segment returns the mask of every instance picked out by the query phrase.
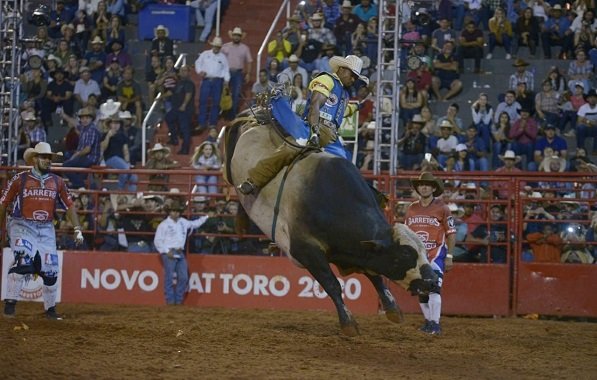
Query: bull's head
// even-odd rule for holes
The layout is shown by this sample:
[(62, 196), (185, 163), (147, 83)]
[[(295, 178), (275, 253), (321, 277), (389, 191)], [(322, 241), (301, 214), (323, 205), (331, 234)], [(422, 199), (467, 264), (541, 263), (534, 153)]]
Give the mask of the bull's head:
[(438, 278), (432, 269), (427, 259), (426, 249), (416, 234), (403, 224), (396, 224), (393, 229), (393, 238), (391, 242), (377, 241), (367, 242), (368, 247), (368, 251), (375, 251), (367, 264), (367, 268), (392, 280), (411, 292), (413, 295), (418, 294), (426, 294), (437, 287)]

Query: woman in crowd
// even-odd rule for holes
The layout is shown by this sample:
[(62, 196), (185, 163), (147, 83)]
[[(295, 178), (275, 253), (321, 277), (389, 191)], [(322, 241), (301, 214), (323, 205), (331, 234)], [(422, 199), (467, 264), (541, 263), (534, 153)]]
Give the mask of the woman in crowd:
[[(221, 161), (218, 155), (218, 151), (216, 145), (211, 142), (205, 141), (195, 149), (194, 153), (191, 159), (191, 166), (196, 169), (200, 170), (203, 173), (195, 177), (195, 181), (197, 185), (198, 193), (203, 194), (207, 193), (212, 194), (218, 193), (218, 185), (217, 187), (218, 176), (214, 174), (219, 173), (221, 166)], [(205, 172), (211, 172), (215, 175), (206, 175)]]

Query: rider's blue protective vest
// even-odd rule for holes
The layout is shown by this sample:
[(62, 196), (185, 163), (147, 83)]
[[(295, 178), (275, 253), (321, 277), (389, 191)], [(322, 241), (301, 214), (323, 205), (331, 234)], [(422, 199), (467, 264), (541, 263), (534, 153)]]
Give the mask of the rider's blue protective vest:
[[(349, 98), (349, 93), (344, 87), (339, 79), (331, 74), (323, 72), (317, 76), (328, 75), (334, 80), (334, 85), (328, 98), (324, 105), (320, 109), (320, 118), (321, 118), (334, 123), (337, 129), (341, 126), (345, 110), (348, 104)], [(306, 119), (310, 108), (312, 91), (310, 92), (307, 99), (305, 110), (303, 116)]]

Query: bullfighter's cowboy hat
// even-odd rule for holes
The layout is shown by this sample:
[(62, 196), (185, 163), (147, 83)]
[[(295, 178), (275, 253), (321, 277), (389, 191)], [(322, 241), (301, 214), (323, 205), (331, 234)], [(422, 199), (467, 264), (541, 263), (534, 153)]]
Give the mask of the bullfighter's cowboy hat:
[(329, 61), (330, 68), (331, 68), (333, 73), (337, 72), (339, 68), (343, 67), (348, 69), (358, 76), (358, 78), (364, 82), (365, 84), (369, 84), (369, 79), (361, 74), (361, 71), (363, 67), (363, 61), (358, 57), (354, 55), (349, 55), (345, 57), (336, 56), (332, 57)]
[(438, 197), (443, 193), (444, 189), (443, 181), (440, 180), (433, 176), (433, 174), (429, 172), (422, 172), (419, 177), (415, 179), (411, 179), (411, 183), (414, 190), (418, 193), (417, 186), (424, 185), (429, 185), (435, 187), (435, 189), (433, 192), (433, 196)]
[(26, 149), (23, 155), (24, 160), (27, 165), (33, 165), (33, 158), (39, 155), (49, 155), (52, 157), (52, 161), (58, 157), (62, 157), (62, 152), (53, 152), (49, 143), (43, 142), (39, 142), (34, 148), (30, 148)]

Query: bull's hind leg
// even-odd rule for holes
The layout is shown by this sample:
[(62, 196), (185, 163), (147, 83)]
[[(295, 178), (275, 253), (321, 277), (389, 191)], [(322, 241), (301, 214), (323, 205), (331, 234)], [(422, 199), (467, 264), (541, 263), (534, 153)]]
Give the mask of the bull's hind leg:
[(395, 323), (401, 323), (405, 320), (402, 312), (397, 303), (394, 297), (389, 290), (385, 285), (381, 276), (377, 275), (370, 275), (366, 275), (374, 286), (381, 300), (383, 309), (385, 312), (387, 319)]
[(342, 290), (340, 284), (331, 269), (323, 251), (318, 245), (314, 245), (304, 242), (293, 242), (292, 247), (293, 257), (299, 261), (311, 274), (320, 284), (334, 303), (338, 314), (341, 330), (344, 335), (351, 336), (355, 336), (359, 335), (358, 324), (346, 306), (342, 298)]

